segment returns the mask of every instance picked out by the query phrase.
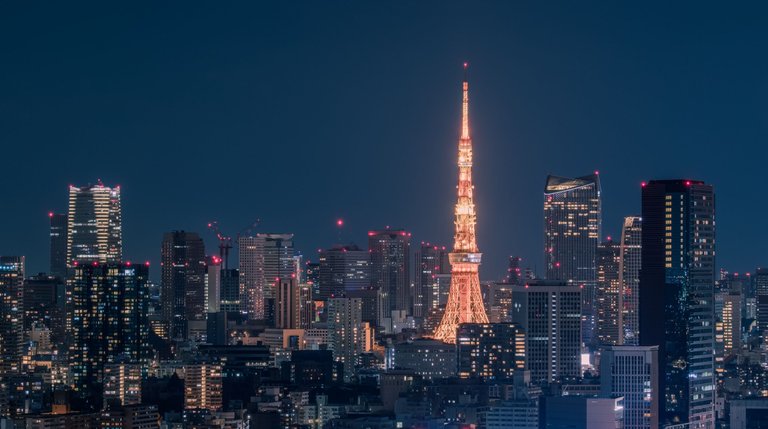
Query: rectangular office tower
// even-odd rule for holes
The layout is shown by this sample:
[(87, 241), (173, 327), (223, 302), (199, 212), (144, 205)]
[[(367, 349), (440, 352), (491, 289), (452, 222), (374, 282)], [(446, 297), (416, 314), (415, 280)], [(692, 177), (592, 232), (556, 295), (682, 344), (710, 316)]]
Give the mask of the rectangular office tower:
[(601, 190), (599, 176), (595, 174), (576, 178), (548, 176), (544, 192), (544, 240), (546, 275), (547, 280), (560, 280), (583, 288), (583, 318), (582, 341), (587, 345), (593, 345), (596, 338), (596, 253), (599, 239), (601, 235)]
[(50, 228), (49, 232), (50, 240), (50, 267), (49, 272), (51, 275), (59, 277), (63, 279), (67, 277), (67, 227), (68, 219), (67, 214), (59, 214), (51, 212), (49, 214)]
[(161, 256), (161, 299), (163, 320), (167, 327), (170, 339), (186, 339), (190, 329), (198, 330), (205, 328), (206, 314), (206, 289), (205, 278), (207, 266), (205, 255), (204, 242), (197, 233), (182, 231), (172, 231), (164, 234), (162, 243)]
[(416, 252), (414, 260), (415, 274), (415, 286), (414, 317), (425, 317), (432, 310), (440, 306), (440, 293), (438, 275), (450, 275), (451, 269), (448, 256), (450, 252), (445, 246), (440, 246), (422, 242), (420, 247)]
[(293, 244), (294, 234), (260, 233), (254, 236), (240, 237), (238, 249), (239, 253), (240, 287), (243, 292), (242, 299), (242, 308), (250, 319), (274, 321), (275, 299), (275, 292), (280, 279), (289, 279), (296, 275), (294, 243)]
[(22, 308), (23, 286), (25, 271), (25, 256), (1, 256), (0, 261), (0, 377), (6, 374), (17, 372), (20, 368), (21, 358), (24, 349), (23, 334), (23, 313)]
[(457, 331), (456, 354), (458, 377), (463, 378), (478, 378), (484, 380), (510, 380), (518, 373), (525, 370), (526, 348), (526, 337), (519, 325), (511, 323), (461, 323)]
[(369, 251), (371, 255), (371, 283), (378, 291), (378, 326), (386, 326), (391, 319), (393, 312), (405, 312), (409, 317), (413, 314), (412, 309), (413, 303), (410, 285), (409, 265), (410, 257), (410, 240), (411, 234), (403, 230), (386, 229), (368, 232), (369, 242)]
[(654, 180), (642, 186), (642, 258), (640, 276), (640, 344), (647, 346), (659, 345), (659, 362), (660, 416), (662, 425), (689, 423), (690, 428), (714, 428), (714, 395), (715, 391), (714, 354), (715, 207), (713, 187), (701, 181), (685, 180)]
[(344, 297), (348, 291), (358, 291), (370, 287), (371, 281), (370, 264), (371, 256), (367, 250), (361, 249), (356, 245), (352, 244), (341, 246), (341, 245), (319, 251), (318, 283), (319, 299), (327, 299), (337, 297)]
[(620, 280), (620, 244), (609, 238), (605, 241), (601, 242), (598, 246), (596, 259), (597, 267), (597, 284), (595, 296), (596, 324), (596, 341), (600, 346), (623, 344), (623, 292)]
[(72, 340), (69, 350), (72, 389), (92, 407), (101, 399), (95, 396), (98, 392), (96, 385), (103, 382), (105, 364), (123, 362), (147, 366), (149, 358), (147, 306), (148, 306), (147, 266), (142, 264), (100, 264), (94, 263), (75, 266), (72, 284), (70, 317), (72, 321)]
[(512, 287), (512, 310), (509, 319), (521, 327), (527, 338), (527, 360), (532, 382), (537, 383), (545, 382), (550, 383), (561, 381), (567, 382), (581, 377), (581, 317), (582, 289), (578, 286), (555, 281), (537, 281), (531, 280), (525, 285)]
[(67, 227), (67, 263), (69, 267), (73, 267), (75, 261), (82, 263), (98, 262), (103, 263), (116, 263), (122, 261), (122, 227), (120, 187), (109, 188), (100, 182), (95, 185), (90, 185), (83, 187), (69, 186), (69, 205)]
[(623, 295), (622, 306), (623, 335), (624, 345), (637, 345), (639, 341), (639, 274), (641, 266), (641, 248), (642, 218), (637, 216), (625, 217), (621, 234), (619, 275)]
[(600, 363), (601, 396), (610, 397), (624, 397), (624, 429), (659, 429), (659, 395), (658, 384), (659, 380), (658, 351), (658, 346), (609, 346), (602, 353)]

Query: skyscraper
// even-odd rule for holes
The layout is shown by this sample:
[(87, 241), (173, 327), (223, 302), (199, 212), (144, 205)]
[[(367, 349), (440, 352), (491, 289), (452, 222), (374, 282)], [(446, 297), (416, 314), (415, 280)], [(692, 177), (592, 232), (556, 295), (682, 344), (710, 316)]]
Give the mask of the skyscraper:
[(484, 324), (461, 324), (458, 329), (456, 346), (458, 375), (461, 378), (479, 378), (485, 380), (511, 380), (515, 374), (526, 369), (526, 338), (525, 334), (518, 325), (511, 323), (486, 323)]
[(184, 365), (184, 392), (185, 408), (196, 410), (206, 409), (212, 412), (219, 411), (223, 405), (222, 397), (223, 389), (222, 368), (220, 364), (204, 363)]
[(25, 272), (25, 258), (21, 256), (1, 256), (0, 261), (0, 376), (20, 370), (20, 362), (23, 350), (23, 328), (22, 289)]
[(191, 323), (195, 329), (205, 328), (206, 313), (205, 304), (205, 285), (206, 263), (204, 244), (198, 233), (182, 231), (172, 231), (164, 234), (161, 253), (161, 298), (163, 319), (168, 327), (169, 339), (187, 339)]
[(658, 346), (609, 346), (602, 353), (600, 363), (601, 395), (607, 397), (624, 397), (624, 429), (659, 429), (659, 375)]
[(629, 345), (637, 345), (639, 341), (639, 298), (640, 294), (639, 283), (639, 274), (641, 266), (641, 247), (642, 217), (630, 216), (624, 219), (621, 236), (619, 273), (621, 286), (623, 290), (623, 303), (622, 312), (624, 344)]
[(410, 288), (409, 263), (410, 257), (410, 233), (400, 229), (386, 229), (368, 232), (369, 248), (371, 259), (371, 284), (378, 290), (379, 322), (380, 327), (386, 325), (384, 319), (391, 319), (393, 311), (405, 311), (407, 315), (412, 315), (412, 296)]
[(623, 293), (620, 281), (620, 244), (609, 238), (598, 245), (596, 256), (597, 270), (597, 281), (595, 307), (596, 311), (596, 321), (597, 341), (598, 345), (615, 345), (623, 343), (623, 311)]
[(275, 316), (267, 313), (274, 310), (275, 291), (278, 280), (291, 278), (295, 271), (293, 234), (260, 233), (255, 236), (239, 237), (239, 264), (243, 306), (244, 310), (251, 319), (269, 319)]
[(64, 324), (65, 284), (61, 277), (42, 275), (30, 277), (24, 281), (23, 294), (24, 330), (28, 330), (34, 323), (40, 323), (52, 331), (54, 342), (63, 342), (65, 333)]
[(76, 260), (80, 264), (95, 262), (104, 263), (114, 263), (122, 261), (122, 219), (121, 210), (120, 187), (110, 188), (100, 183), (81, 187), (69, 186), (69, 206), (67, 226), (67, 263), (71, 268)]
[(522, 258), (518, 256), (510, 256), (509, 259), (508, 272), (505, 280), (507, 284), (518, 285), (523, 284), (523, 273), (520, 264)]
[(371, 285), (371, 256), (369, 252), (353, 244), (342, 246), (336, 246), (325, 250), (321, 250), (319, 254), (319, 271), (318, 275), (319, 287), (319, 298), (326, 299), (333, 297), (343, 297), (347, 291), (361, 290)]
[(51, 212), (49, 214), (50, 228), (49, 232), (50, 238), (50, 274), (62, 278), (67, 278), (67, 226), (68, 220), (66, 214), (59, 214)]
[(414, 317), (424, 317), (433, 309), (439, 307), (439, 290), (437, 276), (441, 274), (450, 274), (449, 252), (445, 246), (440, 246), (422, 242), (415, 255), (415, 291)]
[(205, 279), (205, 288), (206, 292), (205, 299), (205, 307), (207, 313), (215, 313), (221, 311), (222, 293), (221, 282), (222, 262), (221, 258), (217, 256), (210, 256), (207, 260)]
[(126, 362), (147, 366), (149, 357), (148, 335), (149, 325), (147, 317), (148, 297), (147, 277), (148, 267), (142, 264), (101, 264), (94, 262), (90, 264), (79, 264), (75, 267), (72, 285), (72, 301), (70, 317), (72, 321), (72, 340), (69, 349), (72, 389), (92, 406), (98, 403), (95, 386), (102, 383), (104, 367), (106, 363)]
[(458, 151), (458, 161), (459, 177), (457, 189), (457, 203), (454, 210), (455, 222), (454, 248), (449, 257), (451, 268), (451, 285), (444, 315), (434, 334), (435, 338), (443, 342), (456, 343), (456, 331), (461, 323), (489, 323), (480, 291), (479, 268), (482, 256), (476, 242), (476, 216), (473, 196), (474, 188), (472, 181), (473, 151), (469, 128), (468, 97), (468, 82), (466, 76), (467, 64), (464, 63), (465, 77), (463, 84), (462, 125)]
[(362, 319), (362, 301), (358, 298), (332, 298), (327, 301), (329, 339), (335, 360), (343, 363), (343, 367), (345, 380), (349, 380), (355, 374), (355, 367), (358, 362), (358, 355), (363, 352), (363, 345), (364, 333)]
[(758, 328), (764, 333), (768, 328), (768, 268), (757, 268), (756, 272), (753, 278), (756, 300), (757, 309), (756, 310)]
[(551, 175), (547, 177), (544, 193), (544, 239), (546, 278), (550, 280), (561, 280), (584, 288), (583, 295), (583, 320), (582, 341), (588, 345), (594, 345), (596, 320), (595, 296), (596, 290), (596, 254), (598, 242), (601, 235), (601, 190), (599, 177), (596, 173), (591, 175), (575, 178), (560, 177)]
[(300, 322), (299, 318), (301, 313), (300, 306), (301, 302), (299, 285), (294, 277), (289, 279), (281, 279), (278, 284), (276, 291), (276, 305), (275, 326), (280, 329), (298, 329)]
[(522, 286), (511, 286), (513, 307), (510, 316), (511, 321), (519, 325), (527, 337), (527, 356), (528, 368), (531, 372), (531, 380), (537, 383), (544, 382), (550, 383), (565, 380), (572, 380), (581, 376), (580, 354), (582, 287), (559, 281), (533, 280)]
[(640, 273), (640, 345), (659, 345), (659, 362), (660, 412), (662, 424), (675, 424), (690, 423), (691, 428), (714, 428), (714, 397), (715, 387), (713, 349), (714, 343), (715, 223), (715, 204), (713, 187), (701, 181), (683, 180), (654, 180), (642, 186), (642, 267)]

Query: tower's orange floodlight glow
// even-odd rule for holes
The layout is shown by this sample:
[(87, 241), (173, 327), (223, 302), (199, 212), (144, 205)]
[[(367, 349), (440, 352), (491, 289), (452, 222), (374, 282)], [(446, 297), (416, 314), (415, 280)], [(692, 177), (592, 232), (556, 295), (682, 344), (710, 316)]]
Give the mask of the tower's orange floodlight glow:
[[(481, 254), (477, 248), (475, 231), (476, 215), (473, 200), (472, 169), (472, 143), (469, 130), (468, 105), (468, 82), (465, 74), (463, 85), (462, 128), (458, 148), (458, 160), (459, 174), (457, 203), (455, 207), (455, 231), (454, 248), (449, 257), (451, 268), (451, 285), (444, 315), (434, 334), (435, 339), (455, 344), (458, 325), (462, 323), (489, 323), (482, 299), (479, 278), (479, 266), (481, 262)], [(465, 62), (464, 69), (468, 68)]]

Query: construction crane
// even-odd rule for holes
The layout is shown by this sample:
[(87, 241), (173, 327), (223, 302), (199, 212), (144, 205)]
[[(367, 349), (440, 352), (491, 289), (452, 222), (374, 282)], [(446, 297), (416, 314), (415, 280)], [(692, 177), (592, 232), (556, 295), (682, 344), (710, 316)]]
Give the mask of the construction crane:
[(234, 239), (230, 236), (222, 233), (218, 221), (212, 221), (207, 224), (208, 228), (214, 233), (219, 241), (219, 249), (220, 257), (222, 260), (223, 269), (228, 269), (229, 251), (233, 247), (232, 243), (238, 244), (239, 238), (244, 234), (251, 235), (254, 229), (258, 227), (261, 223), (261, 219), (256, 219), (253, 223), (237, 232)]

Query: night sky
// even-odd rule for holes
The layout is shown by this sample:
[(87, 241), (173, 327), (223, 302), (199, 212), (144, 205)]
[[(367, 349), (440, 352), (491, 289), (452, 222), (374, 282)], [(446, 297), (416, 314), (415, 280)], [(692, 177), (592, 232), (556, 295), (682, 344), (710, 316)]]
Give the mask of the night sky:
[(260, 217), (263, 232), (295, 232), (297, 247), (308, 257), (339, 240), (335, 219), (345, 219), (341, 240), (367, 245), (366, 231), (388, 225), (412, 230), (414, 240), (451, 244), (463, 61), (470, 62), (470, 116), (474, 144), (478, 243), (484, 255), (482, 278), (495, 279), (503, 276), (508, 255), (519, 254), (542, 274), (542, 191), (547, 173), (575, 177), (599, 170), (603, 186), (603, 234), (618, 236), (622, 217), (640, 212), (640, 182), (655, 178), (697, 178), (716, 185), (718, 265), (740, 272), (768, 262), (768, 230), (762, 226), (768, 203), (763, 191), (768, 135), (768, 10), (744, 6), (673, 2), (644, 3), (524, 2), (350, 2), (275, 2), (104, 4), (5, 2), (0, 6), (0, 137), (2, 152), (3, 205), (0, 214), (0, 255), (26, 254), (29, 273), (48, 270), (48, 211), (66, 211), (68, 184), (103, 183), (122, 186), (125, 257), (158, 264), (162, 232), (180, 228), (204, 234), (212, 254), (215, 242), (206, 222), (219, 219), (225, 232), (234, 233)]

